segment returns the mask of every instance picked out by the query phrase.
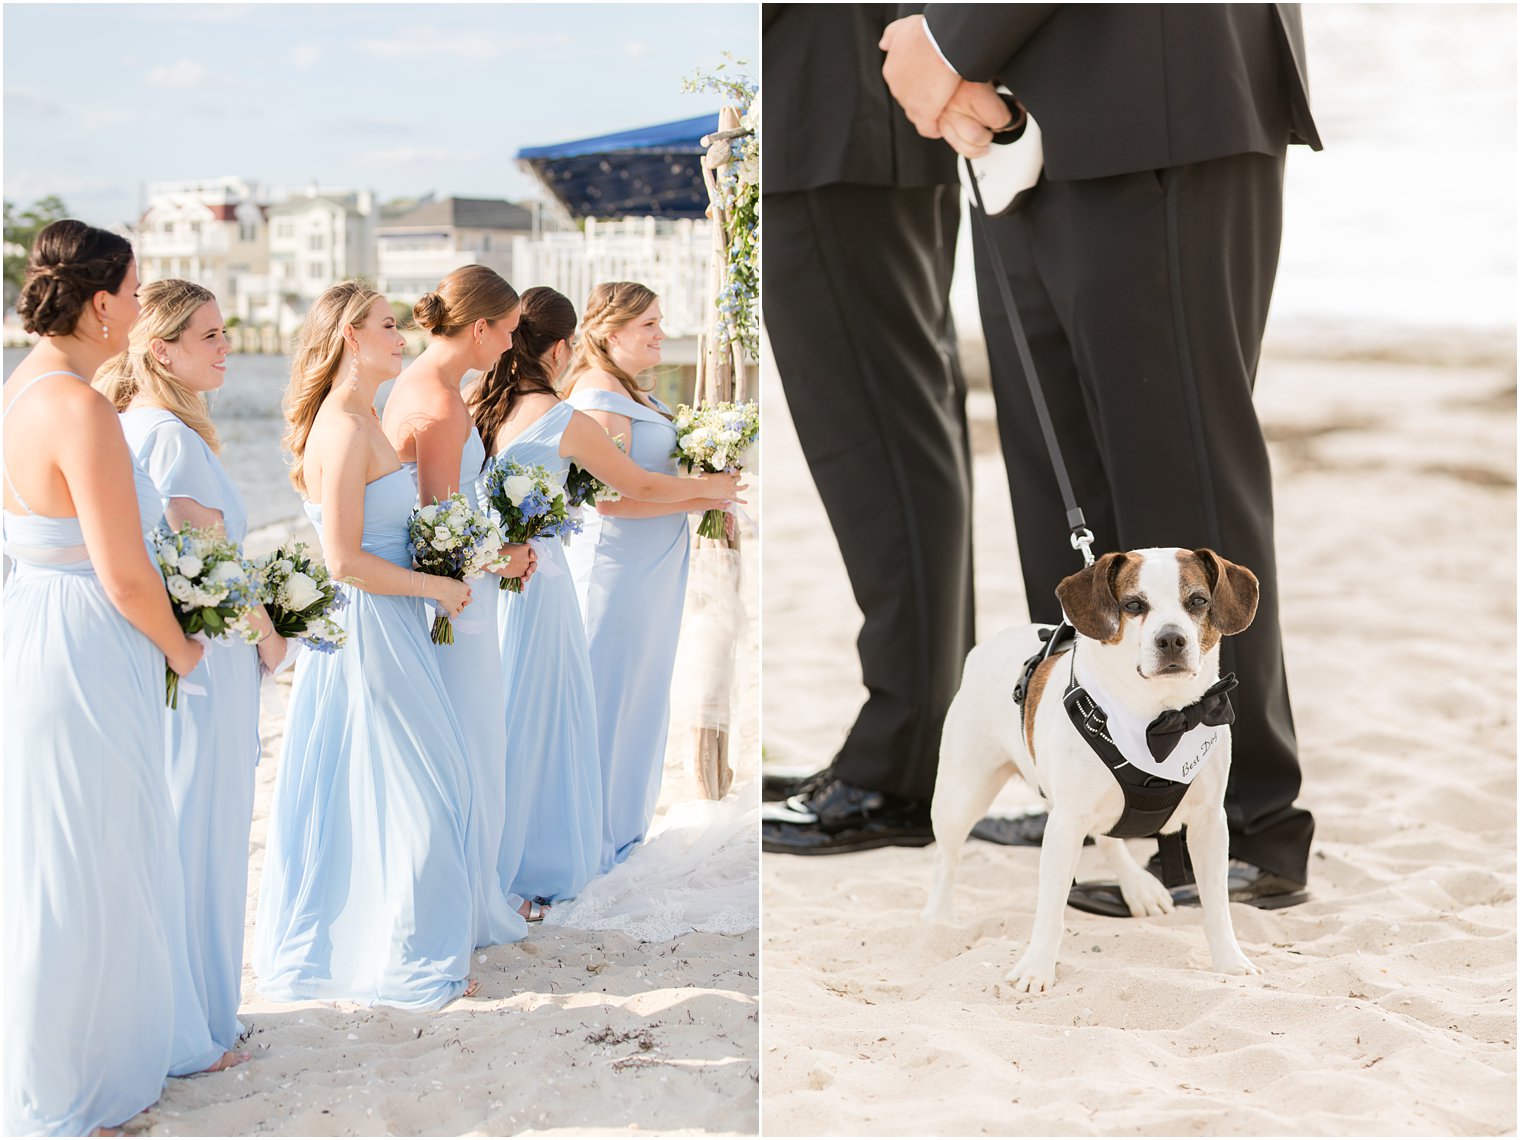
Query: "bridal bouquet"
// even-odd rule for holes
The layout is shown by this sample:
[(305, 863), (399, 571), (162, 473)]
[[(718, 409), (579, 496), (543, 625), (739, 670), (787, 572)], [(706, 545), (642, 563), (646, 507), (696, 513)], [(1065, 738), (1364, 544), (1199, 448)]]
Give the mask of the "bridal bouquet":
[[(476, 511), (462, 493), (456, 491), (446, 498), (414, 511), (409, 521), (409, 533), (416, 570), (461, 581), (480, 576), (500, 562), (500, 548), (504, 543), (502, 517), (494, 510)], [(431, 637), (434, 644), (454, 644), (453, 626), (447, 614), (440, 613), (432, 624)]]
[[(695, 408), (683, 404), (678, 407), (673, 423), (678, 435), (677, 445), (672, 454), (688, 472), (718, 472), (739, 470), (744, 460), (744, 454), (758, 437), (759, 416), (757, 403), (752, 401), (742, 404), (727, 402), (701, 405)], [(720, 540), (724, 535), (724, 510), (710, 509), (703, 514), (697, 529), (699, 536)]]
[[(567, 514), (566, 490), (545, 467), (537, 465), (527, 465), (508, 460), (493, 459), (484, 478), (484, 495), (490, 507), (500, 514), (507, 543), (525, 543), (540, 537), (556, 537), (576, 533), (581, 529), (578, 521)], [(503, 578), (500, 582), (501, 589), (520, 593), (524, 587), (520, 578)]]
[[(252, 611), (259, 603), (257, 576), (251, 563), (245, 562), (239, 547), (215, 530), (195, 528), (187, 525), (173, 532), (161, 528), (152, 535), (152, 548), (172, 602), (172, 608), (184, 633), (221, 638), (233, 632), (251, 644), (260, 638), (250, 621)], [(177, 708), (180, 677), (166, 665), (166, 702), (170, 708)]]
[(305, 542), (281, 546), (257, 564), (261, 596), (276, 632), (287, 638), (298, 640), (314, 651), (330, 654), (345, 644), (348, 633), (330, 617), (346, 603), (346, 599), (324, 564), (310, 557)]
[[(567, 508), (594, 507), (599, 500), (607, 502), (618, 501), (620, 493), (573, 461), (569, 465), (565, 485), (565, 492)], [(624, 450), (623, 436), (611, 437), (619, 450)]]

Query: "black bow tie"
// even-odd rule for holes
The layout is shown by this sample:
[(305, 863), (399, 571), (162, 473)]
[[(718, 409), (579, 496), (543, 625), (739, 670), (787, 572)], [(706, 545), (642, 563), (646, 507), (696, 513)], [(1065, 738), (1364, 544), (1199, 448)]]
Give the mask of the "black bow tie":
[(1184, 734), (1202, 724), (1215, 725), (1233, 724), (1235, 717), (1228, 693), (1239, 685), (1236, 676), (1232, 673), (1226, 675), (1204, 692), (1199, 700), (1181, 709), (1161, 712), (1146, 728), (1147, 744), (1157, 763), (1164, 761), (1174, 749)]

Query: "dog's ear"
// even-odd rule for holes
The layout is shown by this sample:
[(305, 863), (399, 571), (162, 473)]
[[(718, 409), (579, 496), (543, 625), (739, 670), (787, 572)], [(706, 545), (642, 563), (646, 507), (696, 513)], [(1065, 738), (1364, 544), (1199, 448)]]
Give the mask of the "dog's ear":
[(1108, 553), (1101, 556), (1094, 564), (1062, 580), (1056, 590), (1059, 601), (1077, 631), (1096, 640), (1106, 642), (1117, 638), (1121, 627), (1121, 613), (1114, 589), (1114, 581), (1128, 557), (1123, 553)]
[(1259, 599), (1259, 586), (1257, 578), (1250, 570), (1224, 559), (1211, 549), (1200, 548), (1193, 551), (1202, 564), (1209, 581), (1212, 600), (1209, 610), (1209, 619), (1221, 635), (1232, 635), (1240, 633), (1250, 625), (1256, 613)]

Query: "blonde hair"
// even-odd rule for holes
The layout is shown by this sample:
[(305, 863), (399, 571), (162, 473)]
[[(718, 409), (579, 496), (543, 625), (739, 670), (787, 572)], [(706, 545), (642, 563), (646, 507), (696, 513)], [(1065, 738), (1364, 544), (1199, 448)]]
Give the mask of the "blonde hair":
[(198, 434), (215, 453), (221, 452), (220, 438), (213, 423), (205, 394), (188, 389), (152, 352), (149, 345), (154, 338), (176, 344), (197, 312), (216, 297), (201, 285), (178, 279), (165, 279), (143, 286), (139, 292), (141, 313), (130, 331), (128, 349), (105, 362), (94, 378), (93, 386), (109, 398), (119, 412), (124, 411), (139, 394), (167, 410)]
[(383, 300), (382, 295), (358, 281), (349, 280), (330, 287), (314, 303), (301, 328), (293, 355), (291, 378), (283, 397), (282, 408), (289, 427), (281, 442), (293, 457), (289, 476), (295, 488), (304, 495), (306, 491), (303, 468), (305, 448), (317, 413), (333, 386), (345, 352), (344, 327), (362, 327), (376, 301)]
[(562, 390), (569, 391), (580, 373), (594, 369), (604, 371), (616, 378), (633, 399), (653, 389), (653, 383), (642, 388), (630, 374), (613, 360), (608, 343), (610, 336), (637, 318), (658, 299), (654, 292), (642, 284), (631, 282), (606, 282), (594, 286), (586, 305), (579, 340), (566, 374)]
[(470, 264), (453, 270), (439, 284), (436, 290), (423, 295), (413, 306), (413, 315), (417, 324), (434, 336), (445, 337), (455, 336), (481, 318), (493, 323), (509, 314), (518, 306), (520, 299), (513, 287), (495, 271), (484, 265)]

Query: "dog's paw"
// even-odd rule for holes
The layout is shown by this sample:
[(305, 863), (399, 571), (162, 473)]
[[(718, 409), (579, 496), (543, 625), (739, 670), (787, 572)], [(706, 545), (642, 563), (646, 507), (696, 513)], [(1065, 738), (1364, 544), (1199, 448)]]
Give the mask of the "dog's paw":
[(1033, 961), (1027, 955), (1005, 976), (1005, 980), (1011, 983), (1015, 992), (1032, 994), (1043, 993), (1053, 989), (1055, 977), (1055, 966), (1054, 962)]
[(1250, 961), (1237, 947), (1233, 952), (1222, 955), (1213, 955), (1212, 968), (1215, 972), (1234, 975), (1259, 975), (1263, 973), (1262, 969)]
[(1152, 874), (1143, 871), (1120, 882), (1121, 893), (1132, 915), (1136, 917), (1164, 915), (1173, 911), (1175, 904), (1170, 891)]

